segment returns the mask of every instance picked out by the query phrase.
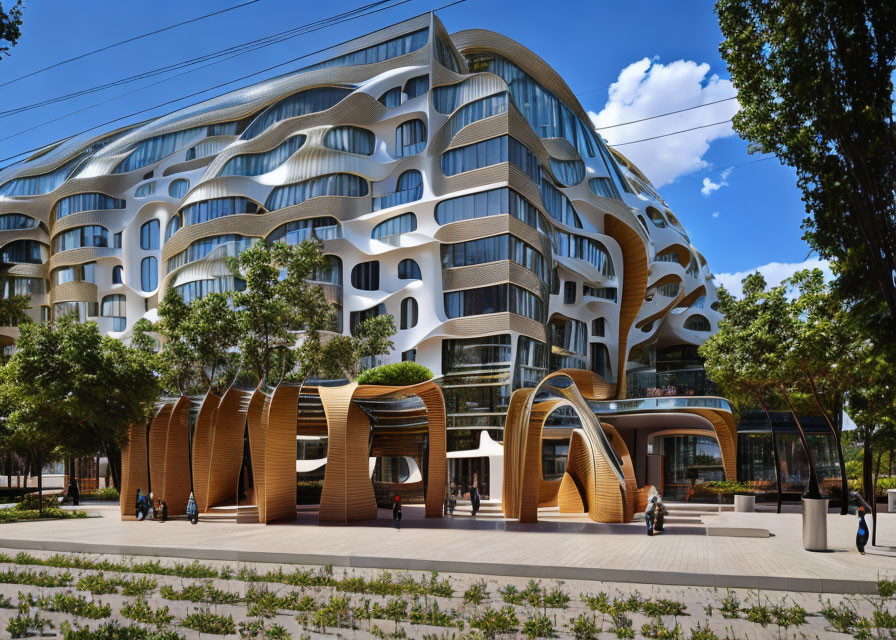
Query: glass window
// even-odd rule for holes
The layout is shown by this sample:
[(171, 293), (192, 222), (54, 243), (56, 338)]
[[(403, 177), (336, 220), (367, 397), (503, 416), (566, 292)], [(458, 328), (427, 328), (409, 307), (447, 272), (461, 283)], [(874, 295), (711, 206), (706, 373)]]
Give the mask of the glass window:
[(666, 221), (662, 215), (659, 211), (652, 207), (647, 207), (646, 212), (651, 221), (656, 227), (661, 228), (666, 228)]
[(533, 319), (545, 323), (545, 307), (541, 299), (534, 294), (513, 284), (503, 284), (451, 292), (443, 294), (446, 314), (449, 318), (454, 318), (504, 312), (509, 312)]
[(601, 317), (599, 318), (595, 318), (592, 322), (592, 337), (605, 337), (605, 318)]
[(423, 95), (429, 91), (429, 78), (427, 74), (409, 79), (405, 84), (404, 91), (407, 100), (411, 100)]
[[(185, 161), (190, 161), (199, 158), (203, 158), (217, 154), (229, 145), (231, 141), (218, 138), (219, 139), (212, 138), (201, 142), (187, 149), (185, 156)], [(208, 135), (214, 135), (210, 133)]]
[(576, 300), (577, 283), (568, 281), (564, 283), (564, 304), (574, 304)]
[(290, 222), (277, 228), (268, 238), (269, 243), (282, 240), (291, 245), (297, 245), (304, 241), (312, 239), (327, 240), (342, 237), (340, 223), (333, 217), (314, 217)]
[(398, 178), (395, 192), (373, 198), (373, 206), (372, 210), (375, 211), (401, 205), (421, 199), (423, 194), (423, 185), (422, 174), (416, 170), (409, 170), (402, 173)]
[(406, 157), (414, 155), (421, 152), (424, 148), (426, 144), (427, 133), (425, 123), (419, 119), (415, 119), (403, 123), (398, 126), (396, 130), (395, 147), (395, 155), (398, 157)]
[(504, 234), (453, 244), (443, 244), (441, 248), (442, 260), (442, 267), (446, 269), (505, 260), (510, 260), (530, 270), (546, 283), (549, 275), (548, 263), (544, 258), (541, 253), (530, 245), (509, 234)]
[(552, 218), (568, 226), (581, 229), (583, 226), (579, 217), (572, 204), (566, 196), (546, 180), (543, 180), (541, 186), (541, 196), (546, 210)]
[(379, 101), (381, 103), (387, 108), (393, 108), (399, 106), (402, 102), (402, 91), (400, 87), (394, 87), (380, 96)]
[(402, 352), (402, 361), (406, 361), (415, 362), (416, 360), (416, 356), (417, 350), (414, 348), (409, 350)]
[(428, 42), (429, 29), (425, 28), (408, 34), (394, 38), (385, 42), (327, 60), (301, 69), (302, 72), (336, 66), (349, 66), (376, 63), (402, 56), (422, 48)]
[(441, 155), (441, 166), (443, 173), (447, 176), (451, 176), (504, 162), (509, 162), (527, 174), (537, 184), (541, 184), (541, 169), (536, 156), (527, 148), (513, 138), (505, 135), (447, 151)]
[(96, 283), (96, 262), (90, 262), (82, 265), (82, 280), (86, 282)]
[(103, 227), (96, 225), (78, 227), (67, 231), (54, 237), (54, 251), (58, 252), (85, 247), (109, 247), (108, 231)]
[(610, 177), (598, 177), (589, 179), (589, 186), (593, 194), (606, 198), (621, 199), (618, 190)]
[(458, 221), (495, 215), (509, 214), (550, 237), (552, 227), (546, 217), (535, 206), (511, 189), (504, 187), (453, 198), (439, 202), (436, 207), (435, 216), (438, 224), (443, 225)]
[(552, 172), (561, 184), (567, 187), (578, 184), (585, 178), (585, 167), (583, 162), (579, 159), (567, 161), (561, 161), (550, 157), (550, 164)]
[(156, 218), (145, 223), (141, 226), (140, 237), (140, 245), (142, 250), (158, 250), (160, 247), (160, 223)]
[(363, 178), (354, 174), (342, 173), (335, 173), (314, 178), (301, 182), (277, 187), (273, 189), (266, 202), (266, 210), (272, 211), (301, 203), (313, 197), (324, 196), (362, 197), (368, 195), (368, 182)]
[(366, 310), (358, 311), (352, 311), (350, 314), (350, 331), (353, 335), (359, 324), (368, 319), (371, 318), (386, 314), (385, 304), (381, 303)]
[(114, 294), (103, 297), (101, 313), (103, 317), (109, 317), (113, 319), (113, 331), (124, 331), (126, 328), (126, 299), (124, 295), (120, 294)]
[(195, 202), (183, 208), (179, 213), (183, 221), (183, 226), (189, 226), (232, 215), (241, 214), (255, 214), (259, 212), (259, 206), (250, 199), (243, 197), (225, 197)]
[(141, 262), (141, 289), (145, 292), (150, 292), (156, 289), (158, 285), (158, 263), (155, 257), (151, 256), (144, 258)]
[(206, 135), (206, 127), (202, 126), (152, 137), (135, 144), (130, 155), (117, 166), (113, 173), (119, 174), (136, 170), (156, 162), (173, 153), (178, 149)]
[(555, 245), (554, 249), (557, 255), (582, 260), (591, 264), (599, 270), (601, 274), (607, 277), (614, 277), (615, 273), (609, 253), (601, 243), (595, 239), (576, 235), (563, 231), (558, 231), (554, 233)]
[(167, 242), (181, 226), (181, 219), (179, 213), (175, 214), (167, 224), (166, 228), (165, 241)]
[(617, 298), (617, 289), (614, 287), (595, 287), (585, 284), (583, 287), (583, 296), (589, 296), (609, 300), (615, 302)]
[(506, 92), (497, 94), (480, 99), (465, 105), (454, 114), (450, 119), (448, 127), (449, 137), (453, 138), (461, 129), (474, 122), (507, 112), (508, 97)]
[(612, 371), (612, 365), (609, 352), (607, 345), (602, 343), (590, 342), (591, 360), (591, 370), (599, 375), (605, 380), (609, 382), (615, 381)]
[(7, 299), (13, 296), (25, 295), (32, 296), (42, 295), (46, 293), (46, 284), (44, 278), (37, 278), (17, 276), (2, 276), (0, 279), (0, 298)]
[(697, 314), (691, 316), (685, 321), (684, 326), (685, 329), (702, 332), (707, 332), (711, 331), (711, 325), (708, 319), (701, 315)]
[(3, 184), (0, 188), (0, 196), (8, 197), (38, 195), (49, 193), (63, 184), (67, 178), (73, 174), (85, 156), (82, 151), (73, 159), (67, 162), (60, 167), (50, 172), (33, 176), (28, 176), (14, 179)]
[(122, 246), (122, 232), (118, 232), (114, 234), (113, 239), (113, 247), (116, 248), (121, 248)]
[(464, 70), (462, 63), (453, 44), (447, 41), (442, 37), (436, 37), (435, 48), (436, 60), (445, 67), (456, 73), (460, 73)]
[(409, 279), (418, 280), (422, 279), (422, 276), (420, 268), (416, 261), (412, 259), (404, 259), (399, 262), (398, 269), (398, 279)]
[(77, 318), (79, 322), (84, 322), (90, 317), (95, 317), (99, 315), (98, 303), (94, 302), (63, 302), (53, 304), (53, 315), (57, 320), (65, 315), (74, 314)]
[(417, 228), (417, 220), (415, 214), (409, 212), (386, 220), (376, 225), (373, 229), (371, 235), (372, 238), (381, 240), (387, 237), (394, 236), (415, 231)]
[(400, 329), (405, 330), (415, 327), (418, 321), (418, 305), (416, 299), (410, 297), (402, 300), (401, 307), (401, 312)]
[(365, 129), (352, 126), (339, 126), (329, 130), (324, 137), (323, 142), (323, 146), (333, 150), (362, 155), (372, 155), (375, 150), (375, 137), (373, 133)]
[(205, 279), (192, 281), (176, 286), (175, 290), (188, 305), (193, 300), (203, 297), (209, 293), (225, 293), (235, 291), (241, 291), (245, 290), (245, 280), (231, 276), (214, 276), (208, 279)]
[(189, 189), (190, 182), (185, 179), (175, 179), (169, 185), (169, 195), (176, 199), (183, 199)]
[(0, 215), (0, 231), (28, 229), (37, 227), (39, 223), (37, 219), (31, 217), (23, 214), (13, 213)]
[(156, 185), (156, 181), (152, 181), (143, 184), (137, 187), (134, 194), (134, 198), (140, 198), (147, 197), (151, 195), (155, 192)]
[(379, 290), (379, 261), (369, 261), (357, 264), (352, 270), (351, 275), (351, 282), (353, 287), (360, 290)]
[(255, 138), (273, 125), (283, 120), (326, 110), (334, 106), (344, 98), (353, 92), (350, 88), (320, 87), (302, 91), (284, 98), (264, 110), (246, 129), (240, 138), (246, 140)]
[(302, 147), (306, 140), (306, 136), (300, 134), (289, 138), (271, 151), (253, 154), (243, 154), (237, 155), (227, 161), (219, 174), (221, 176), (255, 176), (267, 173), (277, 168)]
[(113, 284), (123, 284), (123, 267), (120, 265), (116, 265), (113, 269), (112, 276), (112, 280)]
[(64, 217), (83, 211), (122, 209), (126, 208), (126, 204), (124, 200), (115, 198), (99, 193), (83, 193), (66, 197), (59, 200), (54, 207), (55, 213), (55, 218), (58, 220)]
[(168, 259), (167, 268), (168, 272), (194, 261), (207, 257), (212, 251), (221, 248), (221, 257), (235, 257), (254, 243), (256, 239), (234, 234), (223, 235), (206, 237), (193, 242), (183, 251)]

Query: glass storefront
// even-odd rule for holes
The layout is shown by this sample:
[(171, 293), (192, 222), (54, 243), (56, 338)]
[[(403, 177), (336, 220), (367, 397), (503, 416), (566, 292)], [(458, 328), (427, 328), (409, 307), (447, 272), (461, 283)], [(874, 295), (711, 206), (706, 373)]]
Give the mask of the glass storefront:
[(663, 453), (663, 497), (678, 500), (687, 499), (694, 485), (707, 481), (717, 481), (725, 479), (720, 447), (716, 439), (712, 436), (692, 435), (672, 435), (659, 438), (654, 442), (653, 453)]

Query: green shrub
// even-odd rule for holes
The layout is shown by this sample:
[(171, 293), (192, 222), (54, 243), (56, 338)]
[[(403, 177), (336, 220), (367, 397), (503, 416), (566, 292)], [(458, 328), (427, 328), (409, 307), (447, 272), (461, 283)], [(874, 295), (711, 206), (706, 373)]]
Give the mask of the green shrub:
[(61, 612), (70, 614), (76, 617), (83, 617), (93, 619), (109, 618), (111, 614), (111, 606), (108, 604), (96, 603), (89, 601), (82, 596), (71, 594), (56, 593), (50, 605), (49, 610), (56, 612)]
[(594, 617), (585, 614), (581, 614), (573, 619), (567, 625), (576, 640), (597, 640), (600, 631)]
[(452, 611), (442, 611), (436, 602), (431, 602), (428, 607), (418, 602), (414, 602), (408, 615), (408, 620), (414, 624), (421, 624), (444, 627), (450, 627), (456, 625), (456, 614)]
[(884, 598), (892, 597), (896, 592), (896, 580), (882, 579), (877, 580), (877, 586), (879, 595)]
[(134, 579), (123, 579), (119, 582), (122, 588), (122, 595), (130, 597), (143, 597), (152, 592), (156, 589), (158, 585), (156, 580), (148, 577), (142, 577)]
[(188, 585), (184, 587), (182, 591), (178, 591), (168, 585), (163, 585), (160, 591), (161, 596), (168, 600), (185, 600), (199, 603), (216, 604), (236, 604), (240, 599), (237, 594), (220, 590), (212, 586), (210, 582), (200, 584)]
[(24, 613), (19, 613), (18, 615), (10, 619), (7, 625), (6, 630), (12, 638), (22, 638), (30, 636), (29, 630), (34, 629), (38, 631), (38, 635), (43, 636), (43, 632), (45, 628), (54, 628), (53, 623), (39, 614), (28, 615)]
[(523, 625), (521, 629), (522, 634), (529, 638), (548, 638), (556, 636), (552, 622), (550, 618), (543, 614), (536, 614), (528, 619)]
[(158, 627), (164, 627), (168, 625), (172, 622), (174, 617), (170, 615), (168, 606), (164, 606), (154, 611), (146, 601), (141, 599), (136, 601), (124, 604), (121, 609), (121, 614), (125, 617), (138, 622), (154, 625)]
[(607, 594), (605, 592), (601, 592), (596, 595), (585, 594), (581, 594), (581, 598), (582, 600), (590, 610), (605, 614), (611, 613), (610, 612), (612, 605)]
[(771, 614), (774, 616), (776, 625), (786, 628), (793, 626), (799, 626), (806, 623), (807, 611), (802, 607), (798, 605), (791, 607), (787, 607), (783, 605), (773, 605), (771, 608)]
[(859, 617), (854, 609), (845, 603), (835, 607), (828, 601), (826, 606), (820, 611), (827, 622), (833, 626), (835, 630), (841, 633), (849, 633), (852, 628), (856, 626), (859, 621)]
[(222, 635), (235, 634), (236, 630), (232, 616), (224, 616), (205, 611), (193, 613), (185, 617), (183, 621), (183, 626), (192, 629), (201, 633), (206, 633)]
[(696, 627), (691, 632), (689, 640), (719, 640), (718, 636), (709, 628), (708, 623), (705, 625), (698, 623)]
[(487, 607), (479, 616), (473, 617), (469, 620), (470, 628), (479, 629), (486, 637), (491, 638), (500, 634), (508, 634), (514, 632), (519, 625), (519, 621), (513, 607), (507, 606), (500, 609), (494, 609)]
[(120, 626), (116, 621), (101, 625), (95, 631), (88, 628), (74, 627), (68, 622), (63, 622), (61, 629), (63, 640), (183, 640), (183, 636), (173, 631), (156, 631), (136, 626)]
[(82, 492), (80, 495), (81, 499), (102, 500), (118, 500), (120, 497), (119, 491), (113, 486), (86, 492)]
[(79, 579), (77, 585), (78, 590), (83, 591), (87, 591), (94, 595), (112, 594), (117, 593), (121, 580), (117, 578), (106, 579), (103, 573), (85, 575)]
[(39, 572), (27, 571), (6, 571), (0, 573), (0, 583), (11, 584), (18, 584), (42, 587), (66, 587), (70, 585), (72, 581), (71, 575), (66, 573), (56, 575), (52, 575), (44, 571)]
[(407, 361), (371, 368), (361, 373), (358, 379), (359, 384), (366, 385), (406, 386), (425, 382), (433, 378), (432, 371), (419, 363)]
[(633, 628), (633, 623), (631, 619), (623, 613), (614, 613), (612, 617), (614, 625), (612, 631), (616, 636), (622, 640), (633, 640), (635, 636)]
[(313, 624), (323, 631), (330, 627), (353, 628), (352, 617), (352, 611), (348, 598), (340, 596), (334, 596), (327, 605), (316, 610), (312, 616)]
[(664, 615), (681, 616), (685, 614), (686, 606), (681, 602), (669, 599), (658, 599), (656, 600), (643, 602), (641, 607), (644, 614), (651, 617), (655, 617)]
[(465, 604), (471, 604), (478, 605), (489, 598), (489, 594), (487, 584), (484, 580), (479, 580), (468, 588), (463, 595), (463, 600)]
[(732, 481), (707, 481), (702, 483), (701, 487), (714, 493), (724, 495), (753, 495), (755, 492), (754, 486), (749, 483)]
[(683, 633), (681, 627), (677, 624), (671, 629), (665, 626), (659, 618), (654, 621), (641, 626), (641, 634), (647, 638), (659, 640), (684, 640)]

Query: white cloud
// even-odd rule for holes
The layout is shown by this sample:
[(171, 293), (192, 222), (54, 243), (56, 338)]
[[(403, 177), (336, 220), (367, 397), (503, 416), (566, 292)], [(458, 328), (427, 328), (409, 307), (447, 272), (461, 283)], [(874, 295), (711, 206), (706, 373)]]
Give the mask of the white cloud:
[(719, 213), (720, 212), (716, 211), (712, 213), (712, 217), (714, 218), (718, 218), (719, 217)]
[(824, 273), (825, 281), (833, 280), (833, 274), (828, 261), (816, 258), (811, 258), (799, 263), (786, 263), (774, 262), (759, 266), (751, 270), (732, 273), (720, 273), (714, 275), (716, 286), (724, 285), (726, 289), (737, 297), (742, 297), (741, 281), (747, 276), (757, 271), (764, 276), (769, 287), (777, 286), (784, 280), (790, 277), (799, 270), (820, 268)]
[(712, 192), (716, 191), (722, 187), (727, 185), (727, 182), (714, 183), (709, 177), (703, 177), (703, 185), (701, 189), (701, 193), (707, 198)]
[[(730, 100), (677, 114), (622, 126), (605, 129), (601, 128), (724, 99), (734, 95), (735, 91), (730, 81), (721, 79), (715, 74), (708, 76), (710, 64), (681, 60), (664, 64), (645, 58), (624, 68), (609, 89), (609, 98), (601, 112), (589, 114), (601, 134), (612, 144), (641, 139), (730, 119), (739, 108), (737, 100)], [(671, 182), (683, 175), (697, 171), (708, 166), (703, 157), (713, 140), (734, 135), (730, 123), (714, 126), (631, 145), (624, 145), (618, 148), (637, 165), (657, 187)], [(728, 176), (723, 171), (722, 182)]]

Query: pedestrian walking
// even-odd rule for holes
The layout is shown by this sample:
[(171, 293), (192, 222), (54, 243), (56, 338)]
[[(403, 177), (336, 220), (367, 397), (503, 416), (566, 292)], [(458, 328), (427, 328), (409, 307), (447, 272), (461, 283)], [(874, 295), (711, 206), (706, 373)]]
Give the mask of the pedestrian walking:
[(166, 501), (160, 500), (161, 522), (166, 522), (168, 518), (168, 507)]
[(861, 555), (865, 555), (865, 547), (868, 543), (870, 534), (869, 529), (865, 520), (865, 508), (861, 506), (857, 508), (858, 524), (858, 528), (856, 536), (856, 546)]
[(658, 495), (654, 497), (656, 507), (654, 515), (654, 532), (663, 532), (664, 526), (664, 517), (668, 515), (668, 511), (663, 502), (661, 496)]
[(155, 519), (155, 512), (154, 508), (155, 504), (154, 493), (150, 492), (148, 500), (147, 509), (146, 513), (145, 520), (151, 520)]
[(654, 536), (654, 529), (657, 510), (657, 500), (658, 496), (654, 495), (651, 498), (645, 511), (645, 520), (647, 527), (647, 536)]
[(393, 505), (392, 510), (394, 525), (396, 529), (400, 530), (400, 523), (402, 516), (401, 500), (400, 495), (396, 495)]
[(194, 525), (198, 523), (198, 507), (195, 500), (193, 492), (191, 492), (189, 498), (186, 512), (190, 522)]
[(472, 484), (470, 488), (470, 496), (472, 508), (472, 516), (476, 516), (477, 513), (480, 507), (480, 498), (479, 491), (478, 474), (474, 472)]

